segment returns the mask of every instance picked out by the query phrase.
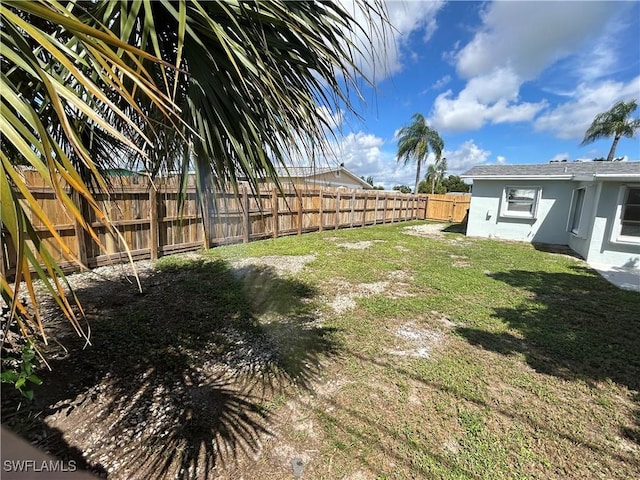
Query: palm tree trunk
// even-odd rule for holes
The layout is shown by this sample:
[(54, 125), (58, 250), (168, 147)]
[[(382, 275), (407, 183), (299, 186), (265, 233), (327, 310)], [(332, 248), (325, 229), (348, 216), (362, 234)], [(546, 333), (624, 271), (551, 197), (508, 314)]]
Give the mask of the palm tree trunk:
[(617, 145), (618, 142), (621, 136), (619, 133), (616, 133), (615, 137), (608, 156), (606, 161), (613, 161), (613, 156), (614, 156)]
[(420, 176), (421, 165), (421, 161), (419, 160), (416, 162), (417, 166), (416, 177), (414, 191), (413, 193), (416, 194), (418, 193), (418, 188)]

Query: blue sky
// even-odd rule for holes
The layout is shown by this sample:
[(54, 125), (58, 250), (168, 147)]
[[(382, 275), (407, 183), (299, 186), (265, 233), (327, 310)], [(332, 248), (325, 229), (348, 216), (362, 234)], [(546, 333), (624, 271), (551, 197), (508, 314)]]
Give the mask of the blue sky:
[[(413, 114), (420, 111), (444, 139), (450, 174), (459, 174), (477, 164), (509, 164), (546, 163), (553, 159), (582, 160), (606, 156), (612, 141), (604, 140), (582, 147), (580, 143), (595, 114), (607, 110), (618, 100), (640, 99), (640, 2), (474, 2), (386, 1), (387, 12), (396, 31), (392, 38), (376, 39), (376, 48), (369, 52), (375, 58), (375, 75), (369, 58), (363, 59), (363, 69), (375, 79), (375, 89), (363, 87), (364, 103), (355, 104), (362, 118), (356, 119), (341, 111), (332, 114), (340, 134), (334, 146), (337, 158), (358, 175), (373, 176), (374, 182), (389, 188), (397, 184), (413, 185), (415, 169), (396, 163), (396, 131), (410, 121)], [(620, 140), (616, 155), (640, 160), (640, 138)], [(352, 11), (352, 0), (341, 0)]]

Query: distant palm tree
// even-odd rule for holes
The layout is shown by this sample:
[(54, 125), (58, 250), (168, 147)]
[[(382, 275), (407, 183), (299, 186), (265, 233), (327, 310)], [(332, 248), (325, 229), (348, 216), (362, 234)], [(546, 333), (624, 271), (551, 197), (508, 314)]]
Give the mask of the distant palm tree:
[(421, 167), (428, 157), (429, 150), (433, 151), (436, 157), (436, 162), (439, 162), (444, 148), (444, 142), (436, 130), (430, 128), (422, 114), (418, 113), (413, 115), (413, 122), (408, 125), (401, 128), (398, 134), (398, 144), (397, 161), (403, 160), (405, 165), (412, 161), (416, 163), (416, 176), (414, 192), (417, 193), (419, 184)]
[(426, 179), (428, 183), (431, 183), (431, 193), (434, 194), (435, 192), (435, 187), (444, 177), (447, 170), (447, 163), (446, 158), (443, 158), (439, 161), (437, 161), (429, 165), (425, 179)]
[[(99, 237), (72, 198), (82, 198), (100, 221), (124, 241), (91, 188), (109, 186), (102, 173), (108, 168), (133, 161), (152, 172), (197, 170), (201, 185), (237, 186), (242, 176), (255, 188), (259, 177), (266, 176), (277, 182), (276, 167), (289, 157), (327, 144), (327, 131), (332, 129), (322, 109), (353, 109), (350, 90), (359, 88), (356, 56), (361, 45), (353, 40), (367, 35), (366, 19), (362, 27), (338, 2), (272, 0), (268, 2), (234, 0), (155, 2), (108, 0), (97, 2), (60, 2), (56, 0), (31, 0), (0, 3), (0, 22), (2, 26), (2, 74), (0, 82), (2, 136), (0, 162), (2, 241), (12, 243), (16, 266), (15, 285), (0, 275), (1, 292), (24, 337), (44, 330), (36, 309), (34, 316), (26, 308), (20, 286), (25, 281), (27, 294), (36, 305), (31, 271), (35, 270), (63, 310), (81, 333), (59, 277), (64, 277), (49, 248), (59, 249), (71, 260), (81, 264), (44, 210), (40, 208), (20, 173), (22, 166), (30, 166), (55, 193), (67, 212), (100, 246)], [(360, 9), (370, 21), (388, 25), (382, 0), (359, 0)], [(44, 225), (51, 239), (46, 243), (40, 241), (34, 224)]]
[(615, 152), (619, 139), (624, 136), (631, 138), (635, 135), (635, 131), (640, 129), (640, 118), (630, 119), (630, 114), (637, 109), (636, 99), (628, 102), (620, 101), (615, 104), (610, 110), (596, 115), (591, 125), (586, 132), (581, 145), (585, 145), (602, 138), (614, 137), (614, 138), (607, 160), (612, 162)]

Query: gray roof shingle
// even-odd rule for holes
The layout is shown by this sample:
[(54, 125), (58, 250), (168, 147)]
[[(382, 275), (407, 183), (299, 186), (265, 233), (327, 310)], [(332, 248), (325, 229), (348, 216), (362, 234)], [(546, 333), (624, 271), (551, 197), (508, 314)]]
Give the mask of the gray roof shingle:
[(498, 178), (511, 177), (563, 177), (570, 178), (577, 175), (622, 175), (626, 176), (631, 175), (640, 177), (640, 161), (610, 162), (592, 161), (590, 162), (558, 162), (542, 164), (514, 165), (481, 165), (473, 167), (460, 176), (464, 178), (489, 178), (494, 177)]
[(276, 168), (278, 175), (284, 177), (309, 177), (314, 175), (318, 175), (334, 171), (339, 171), (342, 167), (300, 167), (288, 166), (286, 170), (280, 167)]

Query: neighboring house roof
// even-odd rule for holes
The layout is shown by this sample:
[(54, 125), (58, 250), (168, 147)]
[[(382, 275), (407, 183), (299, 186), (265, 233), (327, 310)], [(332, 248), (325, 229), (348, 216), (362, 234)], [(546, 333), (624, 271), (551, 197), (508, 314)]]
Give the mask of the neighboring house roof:
[(335, 173), (339, 175), (344, 175), (350, 178), (354, 182), (359, 184), (364, 188), (372, 188), (372, 185), (362, 179), (355, 174), (344, 167), (340, 166), (335, 167), (289, 167), (285, 170), (284, 168), (278, 168), (277, 173), (279, 177), (292, 179), (296, 178), (313, 180), (313, 178), (329, 173)]
[(529, 180), (552, 179), (563, 180), (576, 180), (581, 181), (597, 179), (609, 179), (613, 180), (640, 179), (640, 162), (636, 161), (616, 162), (558, 162), (542, 164), (516, 165), (477, 165), (461, 175), (461, 178), (496, 180)]

